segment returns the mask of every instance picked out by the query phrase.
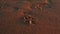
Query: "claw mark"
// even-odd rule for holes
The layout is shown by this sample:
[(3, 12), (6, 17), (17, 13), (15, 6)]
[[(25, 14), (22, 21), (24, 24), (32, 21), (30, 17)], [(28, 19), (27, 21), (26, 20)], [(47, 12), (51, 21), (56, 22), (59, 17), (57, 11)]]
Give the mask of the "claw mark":
[(24, 17), (24, 22), (30, 25), (34, 24), (35, 22), (34, 23), (33, 19), (31, 15), (27, 16)]
[(30, 15), (28, 16), (24, 16), (20, 17), (19, 22), (20, 24), (25, 25), (30, 25), (35, 24), (35, 23), (32, 17)]

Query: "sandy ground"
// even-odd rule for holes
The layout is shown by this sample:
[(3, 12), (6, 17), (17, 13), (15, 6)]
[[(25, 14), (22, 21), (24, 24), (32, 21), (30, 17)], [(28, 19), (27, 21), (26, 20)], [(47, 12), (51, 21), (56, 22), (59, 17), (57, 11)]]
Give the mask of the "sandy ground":
[[(3, 4), (0, 4), (0, 7), (1, 5), (0, 9), (0, 34), (60, 34), (60, 0), (51, 0), (53, 1), (53, 5), (52, 6), (51, 4), (52, 8), (44, 8), (44, 6), (41, 12), (40, 10), (35, 8), (36, 9), (31, 10), (33, 9), (30, 8), (33, 3), (37, 6), (39, 4), (36, 4), (40, 2), (39, 1), (29, 2), (27, 1), (19, 2), (16, 0), (3, 0), (3, 3), (2, 1), (2, 0), (0, 0), (0, 3), (1, 3)], [(19, 21), (18, 23), (19, 18), (23, 15), (25, 15), (22, 13), (28, 11), (32, 11), (33, 13), (32, 17), (33, 15), (36, 19), (36, 24), (32, 25), (34, 24), (30, 25), (21, 25)], [(18, 9), (19, 10), (15, 10), (14, 7), (16, 7), (17, 5)], [(5, 5), (4, 7), (4, 3), (6, 3), (6, 1), (8, 5)]]

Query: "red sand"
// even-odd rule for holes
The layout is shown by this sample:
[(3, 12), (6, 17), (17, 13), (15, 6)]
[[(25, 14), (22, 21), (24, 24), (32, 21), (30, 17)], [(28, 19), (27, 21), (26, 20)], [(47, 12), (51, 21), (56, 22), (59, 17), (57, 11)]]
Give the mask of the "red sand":
[[(18, 23), (18, 19), (19, 19), (22, 14), (23, 16), (23, 11), (31, 10), (30, 6), (31, 6), (32, 3), (25, 1), (22, 3), (24, 4), (18, 5), (19, 9), (17, 12), (13, 12), (14, 3), (18, 1), (16, 0), (8, 0), (4, 1), (4, 2), (8, 1), (6, 2), (10, 3), (10, 6), (6, 8), (1, 7), (3, 8), (1, 8), (2, 12), (1, 10), (2, 14), (1, 16), (0, 14), (0, 34), (60, 34), (60, 0), (53, 0), (53, 4), (55, 4), (51, 7), (53, 8), (48, 9), (50, 8), (45, 8), (41, 11), (43, 12), (38, 12), (40, 11), (36, 9), (35, 12), (41, 14), (43, 16), (38, 17), (40, 16), (34, 16), (36, 17), (36, 21), (37, 21), (35, 25), (25, 26), (27, 25), (21, 25)], [(37, 2), (32, 2), (35, 3)], [(0, 2), (1, 2), (1, 1), (0, 0)], [(3, 2), (2, 1), (2, 3), (3, 3)]]

